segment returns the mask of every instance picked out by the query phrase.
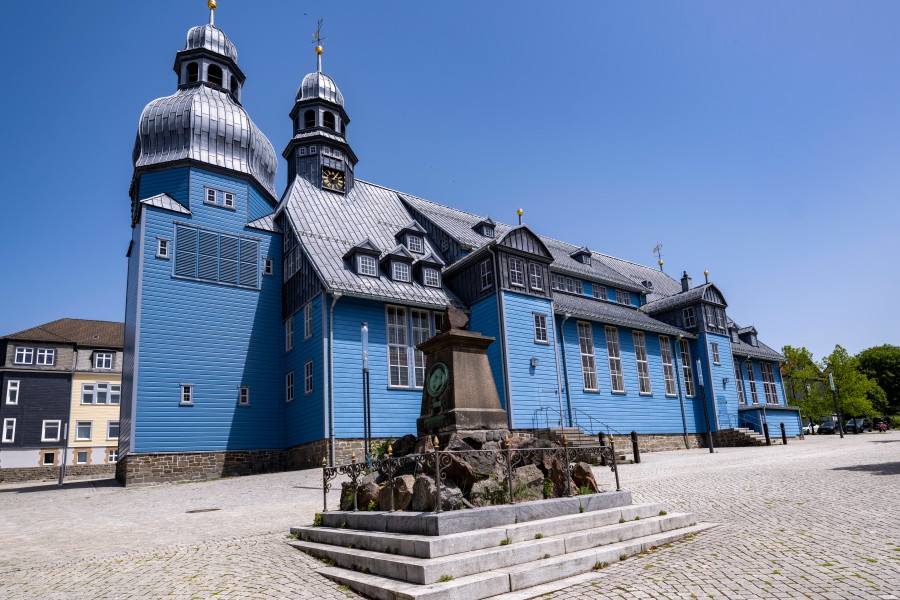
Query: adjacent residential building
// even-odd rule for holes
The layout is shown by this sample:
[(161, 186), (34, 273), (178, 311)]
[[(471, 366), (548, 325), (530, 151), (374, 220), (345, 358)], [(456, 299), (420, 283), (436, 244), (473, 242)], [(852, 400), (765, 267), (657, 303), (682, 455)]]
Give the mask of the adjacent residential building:
[(0, 418), (3, 427), (0, 439), (0, 481), (57, 478), (60, 465), (66, 464), (68, 475), (95, 475), (113, 472), (117, 455), (117, 437), (124, 327), (122, 323), (73, 319), (61, 319), (0, 338), (0, 384), (2, 391)]
[(322, 71), (322, 47), (317, 47), (317, 69), (303, 78), (290, 108), (290, 128), (285, 130), (288, 185), (279, 196), (275, 188), (276, 157), (272, 144), (252, 122), (241, 102), (245, 76), (238, 66), (235, 46), (213, 23), (192, 28), (173, 65), (178, 86), (172, 95), (152, 101), (142, 112), (133, 156), (132, 233), (129, 260), (118, 477), (130, 484), (316, 465), (348, 458), (363, 436), (362, 377), (363, 336), (367, 334), (373, 435), (386, 439), (415, 431), (425, 376), (424, 357), (416, 346), (438, 332), (445, 306), (451, 303), (469, 312), (471, 329), (497, 339), (487, 350), (497, 389), (513, 430), (530, 430), (555, 425), (576, 426), (591, 432), (636, 432), (676, 447), (697, 445), (700, 434), (760, 426), (776, 418), (793, 435), (800, 431), (797, 410), (786, 406), (778, 365), (784, 358), (757, 339), (755, 328), (738, 326), (729, 317), (724, 293), (709, 281), (695, 287), (686, 273), (678, 280), (661, 271), (538, 234), (539, 227), (509, 225), (359, 179), (356, 174), (358, 159), (348, 140), (350, 117), (336, 83)]

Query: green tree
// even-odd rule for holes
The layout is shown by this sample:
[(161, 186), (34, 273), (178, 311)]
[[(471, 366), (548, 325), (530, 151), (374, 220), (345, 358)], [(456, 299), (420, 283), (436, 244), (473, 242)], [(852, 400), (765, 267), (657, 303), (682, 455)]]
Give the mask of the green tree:
[(828, 372), (832, 373), (836, 392), (840, 409), (845, 417), (853, 417), (874, 416), (875, 411), (869, 396), (870, 391), (878, 384), (868, 379), (859, 369), (859, 360), (853, 357), (840, 345), (836, 345), (834, 351), (824, 359), (823, 365)]
[(886, 407), (881, 413), (886, 414), (900, 414), (900, 347), (886, 344), (864, 350), (857, 355), (859, 362), (860, 370), (869, 378), (876, 381), (878, 385), (885, 393)]
[(786, 359), (781, 368), (788, 403), (799, 407), (803, 418), (816, 422), (821, 416), (833, 414), (832, 399), (827, 389), (827, 380), (814, 360), (811, 352), (804, 347), (796, 348), (789, 346), (783, 346), (782, 353)]

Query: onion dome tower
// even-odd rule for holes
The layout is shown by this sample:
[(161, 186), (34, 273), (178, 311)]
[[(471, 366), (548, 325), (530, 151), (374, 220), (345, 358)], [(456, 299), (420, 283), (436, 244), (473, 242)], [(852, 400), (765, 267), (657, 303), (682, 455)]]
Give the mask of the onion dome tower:
[(354, 181), (354, 169), (358, 160), (346, 139), (346, 129), (350, 120), (344, 108), (344, 98), (333, 80), (322, 72), (322, 55), (324, 51), (320, 34), (321, 24), (319, 20), (319, 27), (314, 35), (316, 44), (317, 70), (304, 76), (296, 97), (296, 102), (290, 114), (293, 125), (293, 136), (283, 153), (288, 165), (288, 184), (298, 176), (323, 189), (338, 193), (347, 193), (352, 189)]
[(178, 76), (178, 88), (175, 94), (149, 102), (141, 115), (133, 155), (136, 178), (140, 171), (184, 163), (197, 162), (224, 170), (230, 174), (238, 173), (248, 176), (270, 196), (276, 198), (274, 184), (278, 159), (270, 142), (250, 119), (240, 102), (242, 88), (246, 78), (238, 66), (236, 47), (214, 23), (215, 0), (209, 0), (210, 20), (208, 24), (191, 28), (187, 34), (185, 48), (176, 54), (174, 70)]

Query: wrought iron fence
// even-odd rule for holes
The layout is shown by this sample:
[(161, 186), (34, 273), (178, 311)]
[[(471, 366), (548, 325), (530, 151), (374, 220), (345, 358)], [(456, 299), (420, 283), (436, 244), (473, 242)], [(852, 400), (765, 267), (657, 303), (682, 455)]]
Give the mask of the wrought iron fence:
[(564, 463), (567, 480), (567, 495), (572, 496), (573, 472), (576, 463), (581, 461), (600, 462), (610, 467), (614, 475), (617, 491), (621, 490), (613, 437), (609, 436), (609, 446), (570, 446), (565, 438), (563, 446), (554, 448), (512, 448), (507, 436), (499, 449), (475, 450), (441, 450), (436, 436), (432, 443), (433, 451), (394, 457), (390, 444), (384, 457), (358, 461), (354, 452), (351, 463), (327, 467), (327, 459), (323, 458), (323, 512), (328, 510), (327, 496), (337, 475), (347, 475), (353, 492), (353, 511), (358, 511), (357, 499), (360, 480), (364, 475), (377, 471), (384, 475), (390, 488), (390, 512), (394, 511), (394, 499), (395, 479), (398, 475), (409, 471), (434, 477), (436, 501), (434, 512), (441, 512), (441, 489), (446, 479), (446, 473), (453, 463), (455, 458), (484, 461), (497, 466), (504, 479), (508, 494), (508, 504), (515, 504), (515, 491), (513, 483), (516, 468), (535, 463), (536, 459), (545, 457), (556, 458)]

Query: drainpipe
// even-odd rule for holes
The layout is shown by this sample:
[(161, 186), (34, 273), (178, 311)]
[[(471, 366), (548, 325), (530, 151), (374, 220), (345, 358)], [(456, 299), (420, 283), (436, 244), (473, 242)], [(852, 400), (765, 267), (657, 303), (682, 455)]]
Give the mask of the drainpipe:
[(333, 365), (334, 361), (333, 340), (333, 334), (334, 328), (333, 324), (334, 314), (334, 306), (342, 295), (342, 291), (333, 291), (333, 295), (329, 313), (329, 408), (330, 430), (330, 463), (333, 467), (335, 463), (335, 443), (334, 396), (334, 374)]
[(683, 432), (686, 450), (689, 446), (688, 439), (688, 427), (686, 419), (686, 412), (681, 381), (681, 376), (679, 362), (680, 342), (683, 338), (683, 334), (679, 334), (675, 346), (673, 353), (677, 386), (683, 423)]
[[(572, 315), (568, 313), (565, 313), (559, 328), (560, 348), (561, 346), (563, 370), (561, 375), (564, 379), (566, 396), (566, 401), (568, 409), (569, 426), (572, 426), (573, 419), (572, 416), (572, 406), (570, 388), (568, 380), (567, 362), (564, 333), (564, 327), (565, 323)], [(560, 412), (562, 421), (562, 402), (560, 393)], [(557, 359), (557, 368), (559, 373), (559, 359)]]

